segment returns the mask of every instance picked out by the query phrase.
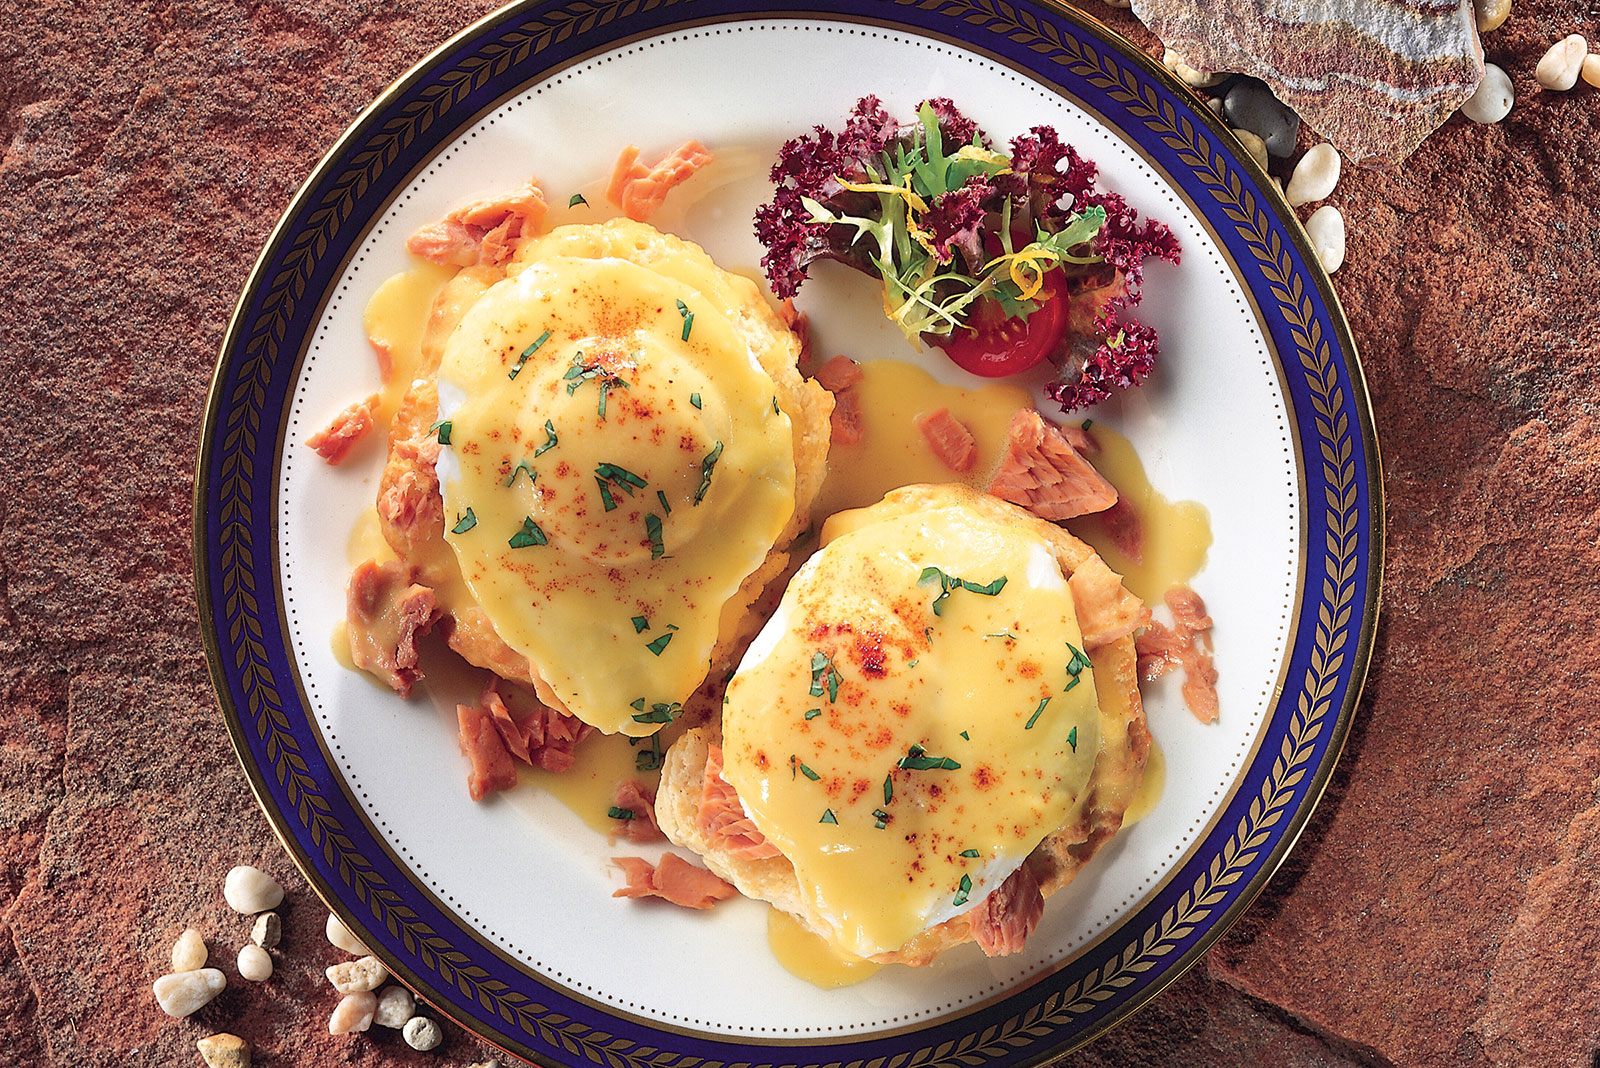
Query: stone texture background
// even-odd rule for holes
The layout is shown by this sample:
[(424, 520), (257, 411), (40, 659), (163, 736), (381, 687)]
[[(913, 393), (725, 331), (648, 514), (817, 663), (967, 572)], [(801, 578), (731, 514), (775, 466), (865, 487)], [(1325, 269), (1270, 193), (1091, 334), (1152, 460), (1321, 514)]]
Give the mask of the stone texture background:
[[(0, 3), (0, 609), (0, 1066), (198, 1065), (194, 1039), (227, 1028), (250, 1039), (262, 1065), (463, 1065), (490, 1055), (453, 1028), (441, 1054), (413, 1054), (393, 1035), (330, 1039), (320, 911), (258, 813), (229, 747), (209, 686), (191, 596), (190, 504), (193, 456), (212, 364), (233, 299), (271, 225), (323, 150), (376, 92), (492, 0), (433, 5), (411, 0), (144, 0), (98, 5)], [(1591, 1066), (1600, 1047), (1600, 579), (1600, 92), (1543, 93), (1530, 75), (1547, 42), (1574, 31), (1600, 37), (1594, 7), (1571, 0), (1521, 0), (1485, 51), (1512, 74), (1520, 98), (1508, 121), (1486, 129), (1455, 118), (1395, 173), (1349, 172), (1334, 197), (1350, 223), (1349, 261), (1335, 278), (1364, 356), (1387, 465), (1389, 554), (1382, 623), (1366, 697), (1338, 774), (1299, 847), (1261, 901), (1200, 965), (1144, 1011), (1069, 1062), (1074, 1065)], [(189, 1022), (163, 1018), (147, 994), (175, 935), (188, 923), (207, 933), (226, 970), (249, 925), (222, 904), (220, 877), (235, 862), (254, 862), (279, 875), (291, 890), (278, 973), (270, 984), (231, 989)], [(1097, 9), (1151, 49), (1160, 47), (1119, 12)]]

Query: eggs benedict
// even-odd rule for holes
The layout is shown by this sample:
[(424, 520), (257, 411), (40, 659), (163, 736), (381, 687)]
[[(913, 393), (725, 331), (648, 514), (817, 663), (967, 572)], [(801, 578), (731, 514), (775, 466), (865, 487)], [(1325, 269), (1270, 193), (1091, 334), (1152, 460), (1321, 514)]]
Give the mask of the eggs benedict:
[(564, 226), (520, 244), (501, 277), (468, 267), (445, 289), (423, 341), (426, 377), (415, 383), (397, 418), (378, 506), (386, 539), (441, 595), (450, 645), (471, 662), (532, 686), (544, 703), (603, 731), (644, 737), (673, 720), (705, 679), (757, 625), (749, 607), (787, 563), (786, 547), (807, 524), (826, 458), (829, 396), (794, 369), (799, 343), (749, 280), (721, 271), (697, 245), (620, 218), (603, 224)]
[(1116, 829), (1141, 777), (1150, 742), (1137, 689), (1132, 632), (1149, 617), (1083, 542), (1007, 503), (962, 486), (912, 486), (827, 521), (822, 549), (798, 571), (727, 688), (720, 738), (710, 729), (687, 733), (668, 753), (656, 810), (663, 832), (749, 896), (771, 901), (845, 953), (882, 962), (925, 963), (948, 946), (974, 940), (992, 954), (1016, 951), (1036, 920), (1044, 897), (1062, 887)]

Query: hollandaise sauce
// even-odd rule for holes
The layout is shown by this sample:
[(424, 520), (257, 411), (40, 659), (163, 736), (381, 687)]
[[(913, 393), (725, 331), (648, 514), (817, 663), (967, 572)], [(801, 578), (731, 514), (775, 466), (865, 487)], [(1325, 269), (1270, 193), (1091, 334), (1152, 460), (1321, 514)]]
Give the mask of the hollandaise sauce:
[(705, 676), (725, 606), (775, 542), (793, 513), (795, 469), (791, 422), (737, 321), (739, 304), (728, 291), (749, 283), (720, 271), (698, 249), (655, 235), (649, 267), (621, 257), (641, 236), (626, 228), (568, 227), (523, 247), (514, 275), (493, 286), (470, 307), (444, 346), (440, 372), (439, 468), (447, 535), (467, 584), (504, 642), (536, 663), (552, 691), (572, 713), (603, 731), (647, 736), (673, 720)]
[(977, 492), (951, 486), (903, 508), (889, 504), (836, 516), (824, 532), (826, 544), (798, 573), (729, 686), (723, 714), (725, 773), (763, 834), (794, 863), (802, 893), (838, 948), (859, 958), (897, 950), (921, 931), (977, 904), (1081, 804), (1100, 743), (1096, 688), (1068, 587), (1046, 543), (1028, 524), (998, 522), (969, 505)]
[(768, 912), (767, 932), (769, 945), (776, 959), (790, 973), (822, 989), (835, 989), (856, 984), (868, 978), (882, 968), (880, 964), (844, 953), (806, 927), (794, 917), (780, 909), (772, 908)]

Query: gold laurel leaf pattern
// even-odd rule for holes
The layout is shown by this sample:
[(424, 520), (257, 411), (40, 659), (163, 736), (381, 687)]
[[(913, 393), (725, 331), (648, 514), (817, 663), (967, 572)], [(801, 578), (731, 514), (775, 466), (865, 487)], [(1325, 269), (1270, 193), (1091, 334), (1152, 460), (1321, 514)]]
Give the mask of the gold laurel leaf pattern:
[[(736, 1066), (636, 1043), (550, 1009), (489, 975), (409, 907), (348, 836), (300, 752), (271, 670), (263, 637), (252, 540), (255, 468), (269, 380), (313, 271), (360, 198), (400, 153), (470, 94), (551, 46), (636, 13), (683, 2), (679, 0), (577, 0), (502, 33), (421, 91), (356, 149), (285, 248), (244, 343), (220, 438), (218, 559), (227, 639), (250, 728), (262, 743), (274, 777), (312, 845), (373, 920), (439, 981), (541, 1044), (610, 1068), (774, 1068), (743, 1061)], [(1060, 1025), (1109, 1001), (1180, 946), (1223, 902), (1271, 841), (1271, 830), (1288, 814), (1332, 704), (1351, 629), (1362, 540), (1355, 450), (1338, 371), (1306, 284), (1277, 233), (1222, 151), (1130, 70), (1028, 10), (1000, 0), (895, 0), (899, 4), (937, 13), (1041, 54), (1127, 107), (1200, 177), (1255, 257), (1286, 320), (1311, 393), (1326, 491), (1327, 544), (1314, 651), (1300, 688), (1287, 737), (1259, 791), (1225, 845), (1162, 918), (1076, 983), (1006, 1020), (960, 1038), (885, 1058), (803, 1066), (807, 1068), (921, 1068), (932, 1065), (976, 1066), (1058, 1036)]]

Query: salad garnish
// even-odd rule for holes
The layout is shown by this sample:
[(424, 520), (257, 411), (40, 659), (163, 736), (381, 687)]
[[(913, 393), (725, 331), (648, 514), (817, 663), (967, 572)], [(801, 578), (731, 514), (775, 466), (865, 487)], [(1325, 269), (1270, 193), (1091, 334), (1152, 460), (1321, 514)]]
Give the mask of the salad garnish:
[(1045, 390), (1065, 411), (1094, 404), (1148, 376), (1158, 351), (1156, 331), (1122, 314), (1139, 302), (1145, 260), (1179, 261), (1178, 240), (1162, 222), (1140, 219), (1119, 195), (1096, 188), (1097, 168), (1047, 126), (1036, 126), (1001, 151), (946, 98), (924, 100), (913, 123), (903, 125), (885, 111), (877, 97), (865, 96), (838, 132), (821, 127), (786, 143), (771, 171), (776, 193), (756, 214), (755, 233), (768, 249), (761, 263), (778, 299), (793, 298), (814, 260), (833, 259), (881, 279), (885, 311), (907, 336), (939, 346), (958, 364), (981, 375), (1015, 374), (1048, 358), (1058, 371)]

